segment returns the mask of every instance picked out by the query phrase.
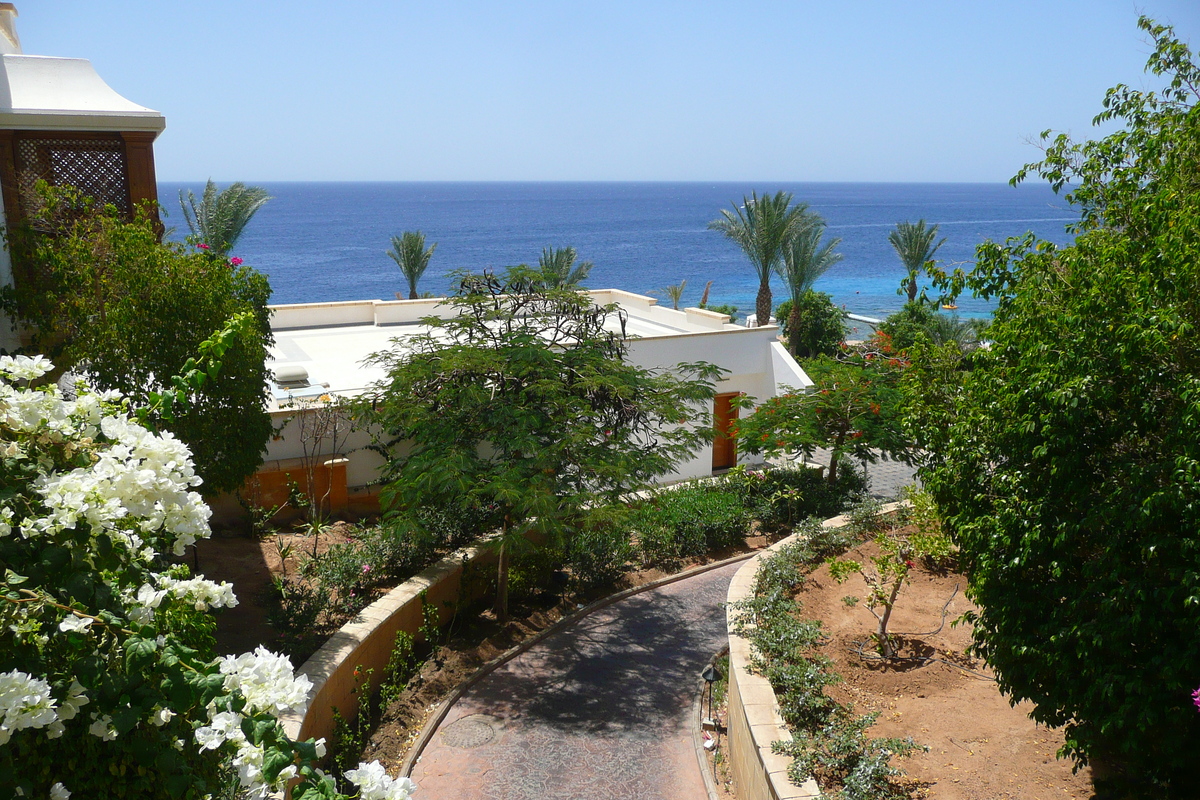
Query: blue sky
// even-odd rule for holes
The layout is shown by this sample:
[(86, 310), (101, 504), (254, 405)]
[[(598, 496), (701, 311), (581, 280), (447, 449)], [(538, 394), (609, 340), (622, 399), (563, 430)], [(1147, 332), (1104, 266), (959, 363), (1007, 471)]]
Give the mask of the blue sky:
[(131, 100), (164, 112), (169, 125), (155, 147), (159, 180), (564, 180), (1003, 181), (1040, 153), (1027, 140), (1048, 127), (1088, 137), (1105, 90), (1117, 82), (1152, 87), (1142, 70), (1149, 49), (1135, 22), (1139, 12), (1173, 24), (1181, 38), (1200, 45), (1200, 4), (1194, 0), (1090, 0), (751, 2), (369, 2), (123, 0), (119, 3), (73, 0), (18, 2), (18, 28), (26, 53), (90, 58), (107, 83)]

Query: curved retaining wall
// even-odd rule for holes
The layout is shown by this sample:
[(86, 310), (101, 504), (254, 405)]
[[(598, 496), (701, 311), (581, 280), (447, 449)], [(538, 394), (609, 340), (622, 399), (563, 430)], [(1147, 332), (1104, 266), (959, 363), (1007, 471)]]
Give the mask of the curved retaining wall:
[[(459, 602), (464, 564), (485, 565), (495, 564), (496, 549), (477, 546), (465, 549), (443, 559), (392, 590), (363, 610), (329, 639), (297, 672), (308, 677), (314, 685), (307, 712), (303, 718), (293, 715), (280, 717), (285, 731), (292, 740), (301, 741), (311, 738), (332, 739), (334, 708), (349, 720), (357, 713), (354, 672), (358, 666), (373, 670), (372, 689), (377, 688), (390, 657), (397, 633), (403, 630), (417, 638), (423, 622), (423, 605), (426, 601), (438, 608), (440, 624), (451, 618)], [(475, 600), (486, 588), (482, 583), (466, 600)]]
[[(749, 670), (752, 646), (749, 641), (733, 633), (733, 604), (752, 595), (760, 562), (798, 538), (793, 534), (750, 559), (733, 577), (727, 595), (727, 625), (729, 629), (730, 657), (728, 699), (728, 751), (738, 800), (797, 800), (817, 798), (821, 792), (812, 777), (799, 787), (789, 780), (787, 771), (791, 758), (772, 753), (771, 742), (790, 739), (791, 735), (782, 718), (774, 691), (766, 678)], [(840, 527), (850, 522), (846, 516), (840, 516), (823, 521), (826, 528)], [(884, 513), (895, 510), (900, 504), (894, 503), (883, 506)]]

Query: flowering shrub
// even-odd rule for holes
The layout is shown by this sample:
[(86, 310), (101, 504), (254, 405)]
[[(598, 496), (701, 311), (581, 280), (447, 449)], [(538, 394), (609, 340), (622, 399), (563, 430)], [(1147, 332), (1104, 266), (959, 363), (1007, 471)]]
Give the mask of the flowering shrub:
[[(312, 764), (325, 753), (323, 741), (291, 742), (275, 718), (286, 710), (303, 713), (311, 686), (307, 678), (294, 676), (289, 660), (260, 647), (256, 652), (214, 659), (204, 644), (211, 609), (237, 605), (230, 586), (190, 576), (185, 566), (167, 562), (208, 533), (209, 511), (195, 491), (198, 483), (187, 448), (170, 434), (153, 434), (129, 418), (125, 402), (115, 393), (95, 394), (82, 387), (77, 399), (65, 400), (56, 387), (29, 388), (53, 367), (45, 358), (0, 357), (0, 694), (0, 784), (18, 796), (63, 798), (77, 796), (200, 798), (238, 786), (250, 797), (261, 798), (297, 778), (293, 798), (339, 797), (331, 781)], [(367, 797), (401, 800), (413, 790), (411, 781), (390, 779), (377, 764), (363, 764), (345, 776)]]

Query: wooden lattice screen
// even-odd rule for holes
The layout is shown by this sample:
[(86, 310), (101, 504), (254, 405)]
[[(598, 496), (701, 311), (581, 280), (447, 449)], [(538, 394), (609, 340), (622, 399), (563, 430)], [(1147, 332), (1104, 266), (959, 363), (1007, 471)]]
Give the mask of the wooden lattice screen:
[(21, 213), (27, 220), (36, 217), (40, 205), (34, 186), (39, 179), (55, 186), (69, 185), (104, 204), (113, 204), (125, 217), (131, 214), (128, 169), (125, 144), (119, 134), (102, 138), (76, 138), (68, 134), (60, 138), (18, 136), (15, 142), (16, 181)]

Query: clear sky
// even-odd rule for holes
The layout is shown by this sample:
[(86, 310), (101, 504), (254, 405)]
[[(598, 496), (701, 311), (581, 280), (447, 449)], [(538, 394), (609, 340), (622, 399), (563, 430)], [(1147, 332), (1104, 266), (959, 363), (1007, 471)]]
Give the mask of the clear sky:
[(155, 147), (159, 180), (565, 180), (1002, 181), (1040, 154), (1027, 140), (1048, 127), (1088, 137), (1106, 88), (1119, 82), (1152, 87), (1143, 70), (1149, 47), (1135, 24), (1139, 11), (1174, 25), (1182, 38), (1200, 46), (1200, 0), (878, 0), (747, 2), (662, 2), (651, 0), (460, 2), (177, 0), (16, 0), (25, 53), (88, 58), (114, 90), (166, 115), (168, 126)]

